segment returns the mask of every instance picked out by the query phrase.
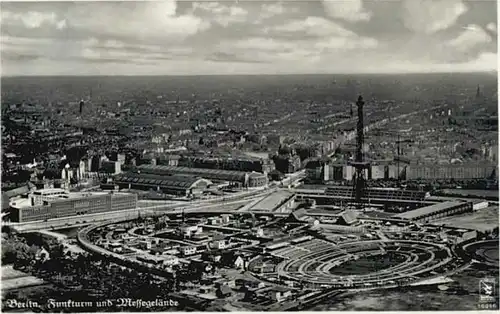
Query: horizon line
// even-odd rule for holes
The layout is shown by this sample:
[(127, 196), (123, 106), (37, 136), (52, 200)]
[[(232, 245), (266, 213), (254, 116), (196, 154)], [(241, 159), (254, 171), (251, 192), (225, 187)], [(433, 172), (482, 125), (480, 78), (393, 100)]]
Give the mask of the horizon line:
[(489, 71), (446, 71), (416, 72), (360, 72), (344, 73), (340, 72), (336, 73), (271, 73), (252, 74), (246, 73), (224, 74), (40, 74), (4, 75), (0, 74), (0, 78), (11, 78), (34, 77), (179, 77), (186, 76), (184, 77), (203, 76), (285, 76), (316, 75), (321, 76), (344, 75), (408, 75), (431, 74), (492, 74), (494, 73), (498, 75), (498, 70), (491, 70)]

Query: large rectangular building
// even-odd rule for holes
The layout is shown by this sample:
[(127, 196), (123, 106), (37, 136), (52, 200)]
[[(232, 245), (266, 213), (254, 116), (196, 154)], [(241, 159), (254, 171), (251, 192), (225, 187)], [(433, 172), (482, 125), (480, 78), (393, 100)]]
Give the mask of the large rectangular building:
[(222, 170), (199, 168), (177, 167), (173, 166), (159, 166), (146, 164), (138, 167), (141, 174), (151, 174), (161, 176), (184, 175), (200, 177), (212, 181), (225, 181), (238, 184), (238, 185), (248, 187), (256, 187), (265, 186), (267, 183), (267, 175), (262, 173), (254, 172), (250, 173), (241, 171)]
[[(378, 199), (399, 200), (422, 201), (426, 198), (426, 192), (420, 191), (408, 190), (404, 190), (396, 188), (366, 188), (364, 198), (371, 199)], [(353, 198), (354, 198), (354, 190), (352, 186), (328, 186), (325, 190), (325, 195)]]
[[(380, 160), (372, 162), (368, 168), (364, 170), (365, 179), (372, 180), (404, 179), (407, 165), (404, 161), (399, 164), (395, 161), (391, 160)], [(324, 180), (325, 182), (332, 181), (352, 181), (355, 174), (355, 168), (347, 162), (348, 163), (343, 163), (325, 164), (323, 168)]]
[(371, 179), (373, 180), (377, 180), (381, 179), (381, 180), (385, 179), (386, 175), (386, 167), (383, 165), (371, 165)]
[(248, 156), (190, 156), (182, 155), (178, 161), (178, 166), (196, 168), (216, 169), (223, 170), (241, 171), (250, 172), (254, 171), (255, 172), (267, 173), (274, 170), (274, 164), (267, 158), (255, 158)]
[(182, 196), (191, 196), (195, 197), (200, 195), (207, 190), (208, 186), (212, 185), (211, 181), (197, 177), (191, 176), (185, 176), (173, 175), (171, 176), (140, 173), (126, 172), (115, 177), (113, 181), (122, 189), (152, 190), (156, 192), (173, 195)]
[(459, 164), (457, 165), (410, 165), (407, 169), (406, 180), (423, 179), (485, 179), (498, 173), (498, 167), (493, 164)]
[(407, 219), (419, 222), (428, 222), (437, 219), (452, 215), (468, 212), (472, 212), (473, 209), (472, 202), (454, 201), (450, 201), (419, 208), (415, 210), (395, 215), (394, 217), (397, 218)]
[(125, 193), (88, 192), (86, 193), (73, 193), (57, 194), (50, 198), (45, 196), (42, 204), (36, 205), (32, 195), (24, 202), (19, 201), (11, 204), (9, 217), (12, 222), (18, 222), (41, 221), (50, 219), (90, 214), (102, 213), (106, 212), (133, 209), (137, 207), (137, 195)]

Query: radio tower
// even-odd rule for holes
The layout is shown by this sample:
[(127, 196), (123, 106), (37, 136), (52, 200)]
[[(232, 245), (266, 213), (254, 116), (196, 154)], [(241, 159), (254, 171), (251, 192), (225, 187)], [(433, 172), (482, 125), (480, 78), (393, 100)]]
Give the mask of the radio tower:
[(365, 191), (365, 184), (364, 171), (367, 167), (368, 163), (363, 160), (364, 129), (363, 114), (363, 108), (364, 102), (362, 96), (359, 96), (357, 102), (356, 101), (358, 115), (356, 143), (356, 149), (355, 162), (351, 165), (355, 167), (354, 187), (355, 201), (357, 209), (363, 209), (363, 199)]
[(79, 114), (82, 115), (83, 111), (84, 104), (85, 104), (83, 99), (82, 99), (79, 104)]

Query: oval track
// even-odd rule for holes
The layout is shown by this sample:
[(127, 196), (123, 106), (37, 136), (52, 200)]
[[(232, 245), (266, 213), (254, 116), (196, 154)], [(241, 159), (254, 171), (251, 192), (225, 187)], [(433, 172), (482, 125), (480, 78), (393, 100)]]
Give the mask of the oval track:
[[(384, 241), (380, 240), (352, 242), (337, 244), (322, 240), (315, 239), (306, 243), (287, 247), (276, 251), (271, 254), (284, 259), (284, 260), (276, 266), (276, 271), (281, 277), (311, 285), (352, 287), (357, 288), (375, 285), (388, 285), (418, 280), (434, 276), (433, 272), (446, 265), (452, 261), (452, 252), (443, 245), (428, 242), (406, 241)], [(398, 260), (389, 267), (377, 270), (369, 269), (367, 273), (359, 274), (349, 274), (349, 269), (342, 269), (348, 262), (352, 269), (358, 260), (373, 257), (393, 258), (397, 256)]]
[(499, 266), (499, 244), (498, 240), (484, 240), (486, 241), (481, 241), (468, 244), (463, 247), (464, 251), (471, 257), (478, 262), (497, 267)]

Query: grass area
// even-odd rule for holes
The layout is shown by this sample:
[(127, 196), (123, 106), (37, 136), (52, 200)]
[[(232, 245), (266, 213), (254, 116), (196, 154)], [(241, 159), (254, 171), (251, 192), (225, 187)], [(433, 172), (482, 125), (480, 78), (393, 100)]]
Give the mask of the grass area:
[(1, 275), (2, 281), (4, 280), (11, 279), (15, 278), (28, 276), (27, 274), (18, 270), (15, 270), (12, 265), (1, 266)]
[(384, 291), (362, 292), (353, 293), (331, 303), (319, 305), (311, 309), (311, 311), (406, 311), (410, 310), (415, 311), (429, 311), (446, 310), (450, 311), (457, 310), (477, 310), (478, 297), (470, 295), (454, 295), (444, 292), (438, 291), (436, 288), (433, 292), (429, 288), (425, 289), (405, 291), (388, 290)]
[(445, 224), (452, 226), (461, 228), (478, 229), (478, 230), (491, 228), (492, 229), (499, 226), (499, 210), (498, 206), (492, 206), (487, 208), (476, 211), (471, 213), (467, 213), (460, 215), (448, 217), (434, 221), (436, 222), (434, 223)]
[(484, 250), (483, 253), (486, 258), (490, 260), (494, 260), (498, 261), (499, 257), (499, 252), (498, 248), (491, 248)]
[(11, 265), (1, 267), (2, 281), (2, 288), (4, 291), (22, 288), (24, 287), (40, 285), (44, 284), (44, 281), (40, 279), (17, 270), (13, 269)]
[(362, 275), (374, 272), (380, 270), (395, 266), (403, 261), (405, 259), (401, 256), (396, 254), (390, 253), (385, 254), (373, 256), (363, 257), (357, 260), (352, 260), (345, 263), (337, 267), (330, 269), (330, 272), (337, 275)]
[[(377, 290), (361, 292), (353, 292), (345, 295), (339, 299), (334, 300), (320, 304), (309, 310), (312, 311), (407, 311), (411, 310), (416, 311), (477, 311), (479, 302), (479, 281), (486, 277), (498, 278), (498, 269), (494, 268), (485, 268), (479, 267), (471, 267), (451, 277), (455, 282), (449, 285), (453, 288), (446, 291), (439, 291), (436, 286), (427, 286), (408, 289), (403, 288), (387, 290)], [(498, 281), (496, 290), (498, 292)]]

